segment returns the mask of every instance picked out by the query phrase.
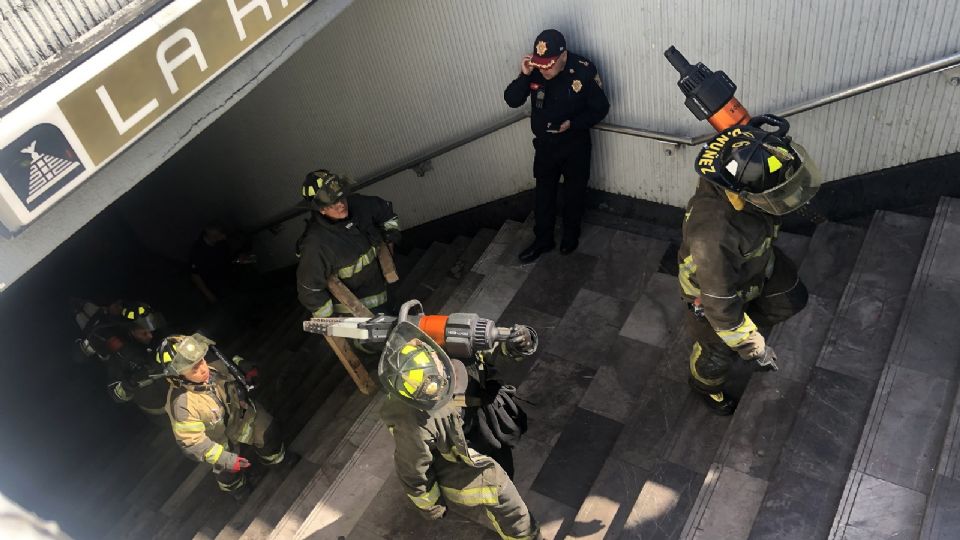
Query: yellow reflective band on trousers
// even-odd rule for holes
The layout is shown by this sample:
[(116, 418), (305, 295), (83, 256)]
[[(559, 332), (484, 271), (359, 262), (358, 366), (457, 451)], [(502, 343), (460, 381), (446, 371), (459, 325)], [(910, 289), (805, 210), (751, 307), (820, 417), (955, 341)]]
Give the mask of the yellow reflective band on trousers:
[(701, 291), (699, 287), (694, 284), (692, 278), (695, 274), (697, 270), (697, 266), (693, 261), (692, 255), (688, 255), (679, 266), (678, 271), (678, 277), (684, 294), (695, 297), (700, 295)]
[(742, 322), (737, 326), (733, 328), (725, 330), (716, 330), (717, 335), (722, 339), (727, 346), (735, 348), (748, 339), (752, 333), (757, 331), (757, 327), (747, 314), (744, 313)]
[(356, 262), (351, 265), (339, 269), (337, 273), (341, 279), (348, 279), (357, 273), (377, 259), (376, 247), (372, 247), (361, 255)]
[(280, 463), (284, 460), (285, 456), (285, 448), (281, 443), (281, 447), (279, 451), (273, 454), (267, 455), (261, 455), (260, 458), (265, 465), (275, 465)]
[[(371, 309), (378, 307), (386, 303), (387, 299), (387, 292), (383, 290), (383, 292), (358, 299), (366, 306)], [(352, 313), (346, 305), (342, 304), (333, 304), (333, 312), (343, 314), (350, 314)]]
[(173, 427), (174, 431), (181, 433), (200, 433), (206, 430), (205, 424), (200, 421), (191, 421), (189, 422), (174, 422)]
[(245, 481), (245, 477), (241, 474), (235, 481), (227, 483), (222, 482), (219, 480), (217, 480), (218, 488), (222, 491), (228, 492), (236, 490), (240, 488), (244, 485)]
[(204, 460), (211, 464), (215, 464), (223, 452), (224, 450), (223, 446), (215, 442), (204, 454)]
[(519, 537), (510, 536), (504, 533), (495, 516), (489, 509), (485, 509), (485, 513), (493, 526), (495, 530), (502, 540), (532, 540), (533, 536), (517, 536)]
[(124, 389), (122, 384), (118, 383), (113, 386), (113, 392), (118, 399), (122, 401), (129, 401), (133, 397), (127, 393)]
[(333, 308), (333, 304), (332, 300), (328, 300), (319, 308), (313, 312), (312, 316), (316, 318), (328, 317), (332, 315), (334, 311)]
[(395, 216), (392, 218), (382, 223), (382, 228), (385, 230), (395, 230), (399, 229), (399, 218)]
[(428, 509), (436, 505), (439, 501), (440, 493), (438, 485), (435, 482), (432, 487), (424, 494), (416, 496), (408, 494), (408, 496), (417, 507), (421, 509)]
[(709, 379), (702, 376), (698, 371), (696, 367), (696, 364), (702, 353), (702, 348), (699, 342), (694, 342), (690, 357), (690, 373), (696, 380), (708, 386), (717, 386), (723, 382), (720, 378)]
[(474, 488), (467, 488), (460, 490), (441, 486), (441, 490), (444, 498), (451, 502), (467, 506), (494, 505), (499, 504), (499, 497), (498, 488), (493, 486), (485, 486)]

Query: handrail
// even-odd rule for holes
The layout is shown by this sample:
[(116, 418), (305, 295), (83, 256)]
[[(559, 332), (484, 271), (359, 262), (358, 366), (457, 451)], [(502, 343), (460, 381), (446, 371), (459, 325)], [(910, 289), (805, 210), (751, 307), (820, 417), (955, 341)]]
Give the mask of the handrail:
[[(881, 77), (873, 81), (835, 92), (791, 106), (774, 113), (782, 117), (788, 117), (925, 74), (946, 69), (960, 65), (960, 52), (958, 52), (918, 66)], [(528, 112), (507, 117), (464, 138), (377, 173), (358, 182), (354, 189), (367, 187), (406, 170), (516, 123), (529, 116)], [(713, 132), (697, 136), (678, 135), (601, 122), (592, 127), (596, 130), (655, 140), (676, 145), (693, 146), (699, 145), (713, 137)], [(306, 211), (304, 207), (295, 207), (280, 214), (254, 230), (253, 233), (268, 229), (273, 229), (285, 221)]]

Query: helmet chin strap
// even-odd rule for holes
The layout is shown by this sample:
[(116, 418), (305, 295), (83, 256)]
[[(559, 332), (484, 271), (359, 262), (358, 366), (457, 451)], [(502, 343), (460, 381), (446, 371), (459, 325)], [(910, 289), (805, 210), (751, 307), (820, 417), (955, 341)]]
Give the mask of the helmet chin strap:
[(735, 210), (739, 211), (743, 210), (745, 206), (745, 202), (738, 194), (728, 190), (724, 190), (728, 200)]

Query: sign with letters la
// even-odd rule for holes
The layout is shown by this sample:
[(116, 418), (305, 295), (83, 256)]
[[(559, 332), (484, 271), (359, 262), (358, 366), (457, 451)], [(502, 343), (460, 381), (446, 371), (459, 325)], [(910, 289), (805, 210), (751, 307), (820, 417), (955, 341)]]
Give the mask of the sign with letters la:
[(170, 4), (0, 118), (0, 221), (8, 231), (15, 231), (28, 224), (143, 135), (308, 4), (312, 0), (173, 0)]

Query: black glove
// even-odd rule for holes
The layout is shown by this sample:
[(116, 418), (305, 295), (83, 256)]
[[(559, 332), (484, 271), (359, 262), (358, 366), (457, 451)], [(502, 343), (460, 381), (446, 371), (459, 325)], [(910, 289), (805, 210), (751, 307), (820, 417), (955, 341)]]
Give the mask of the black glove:
[(513, 357), (522, 356), (530, 356), (536, 352), (538, 345), (538, 337), (535, 331), (530, 326), (517, 324), (511, 330), (510, 336), (504, 344), (505, 351), (508, 355)]

